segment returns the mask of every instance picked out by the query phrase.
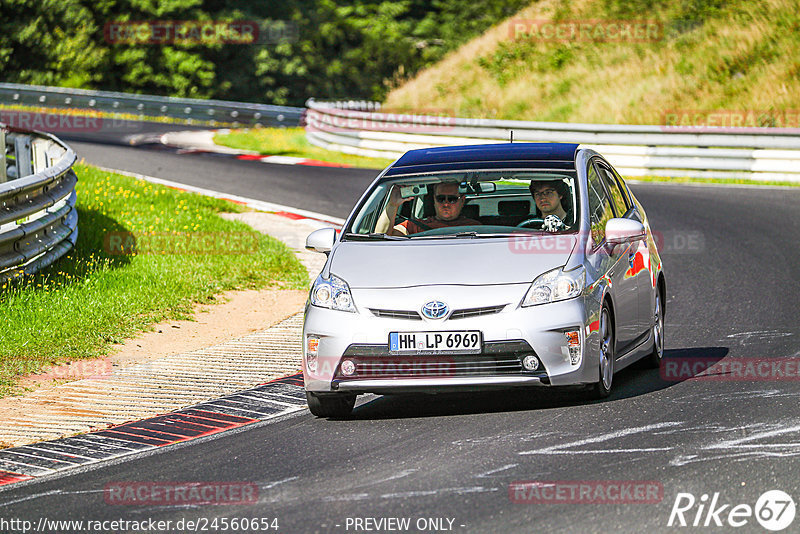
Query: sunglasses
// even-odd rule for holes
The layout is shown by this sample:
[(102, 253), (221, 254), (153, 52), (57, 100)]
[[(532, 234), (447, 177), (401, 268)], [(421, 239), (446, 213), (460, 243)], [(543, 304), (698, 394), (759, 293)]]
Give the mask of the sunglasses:
[(456, 203), (460, 198), (460, 196), (456, 195), (436, 195), (435, 198), (436, 202), (441, 203)]

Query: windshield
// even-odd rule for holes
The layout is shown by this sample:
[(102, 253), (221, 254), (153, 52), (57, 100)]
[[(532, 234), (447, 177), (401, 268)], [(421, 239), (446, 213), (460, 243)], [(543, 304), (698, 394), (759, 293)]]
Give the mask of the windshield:
[(542, 172), (516, 170), (512, 171), (474, 171), (443, 174), (412, 175), (399, 177), (378, 184), (359, 209), (351, 225), (344, 231), (346, 239), (378, 239), (395, 238), (406, 239), (448, 237), (487, 237), (520, 233), (561, 233), (577, 231), (577, 194), (574, 174), (568, 171)]

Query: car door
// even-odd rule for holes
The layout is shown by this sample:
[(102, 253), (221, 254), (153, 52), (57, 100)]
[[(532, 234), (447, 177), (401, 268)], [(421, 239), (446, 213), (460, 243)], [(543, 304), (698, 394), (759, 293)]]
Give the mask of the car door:
[(605, 226), (608, 220), (625, 214), (616, 212), (615, 201), (600, 173), (596, 160), (592, 160), (587, 168), (588, 196), (591, 224), (592, 240), (597, 251), (601, 254), (606, 253), (609, 257), (606, 275), (611, 281), (611, 287), (614, 310), (615, 333), (617, 341), (616, 356), (622, 354), (633, 345), (639, 334), (639, 321), (637, 280), (629, 275), (631, 249), (635, 249), (635, 244), (629, 243), (610, 247), (605, 240)]
[[(650, 324), (654, 304), (653, 295), (654, 297), (650, 255), (646, 240), (642, 239), (632, 244), (628, 254), (629, 269), (625, 275), (635, 279), (638, 298), (638, 322), (637, 333), (640, 341), (649, 334)], [(601, 177), (611, 192), (612, 201), (618, 213), (624, 210), (624, 217), (644, 223), (643, 219), (628, 195), (627, 189), (618, 173), (603, 161), (598, 161), (597, 164)]]
[[(640, 325), (643, 337), (648, 335), (653, 324), (655, 300), (655, 288), (656, 280), (654, 276), (656, 262), (651, 255), (651, 250), (646, 239), (638, 242), (637, 253), (641, 254), (642, 262), (637, 264), (637, 286), (639, 290), (639, 311)], [(629, 217), (647, 225), (644, 215), (631, 198), (630, 190), (623, 179), (615, 169), (611, 168), (630, 206)]]

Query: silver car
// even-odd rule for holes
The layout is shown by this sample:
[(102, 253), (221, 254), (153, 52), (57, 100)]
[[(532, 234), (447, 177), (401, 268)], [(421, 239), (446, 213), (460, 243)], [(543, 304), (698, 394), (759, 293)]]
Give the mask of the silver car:
[(411, 150), (382, 172), (365, 192), (339, 232), (327, 227), (308, 235), (306, 247), (329, 256), (312, 288), (306, 305), (303, 332), (303, 373), (309, 409), (319, 417), (344, 417), (351, 413), (357, 394), (428, 393), (511, 387), (583, 385), (591, 397), (602, 398), (610, 394), (615, 372), (641, 359), (656, 367), (663, 357), (665, 282), (662, 264), (644, 209), (612, 166), (597, 152), (571, 144), (514, 143)]

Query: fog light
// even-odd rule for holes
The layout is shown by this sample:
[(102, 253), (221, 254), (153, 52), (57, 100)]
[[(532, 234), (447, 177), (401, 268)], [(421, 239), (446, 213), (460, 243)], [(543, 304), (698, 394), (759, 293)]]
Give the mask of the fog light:
[(581, 358), (581, 350), (580, 331), (577, 330), (564, 332), (567, 341), (569, 358), (571, 365), (579, 365)]
[(317, 361), (320, 337), (316, 336), (310, 335), (307, 336), (306, 355), (306, 364), (308, 372), (315, 373), (317, 370)]
[(540, 363), (538, 358), (534, 354), (530, 354), (525, 356), (522, 360), (522, 365), (526, 371), (536, 371), (539, 367)]
[(346, 376), (350, 376), (354, 374), (356, 369), (355, 363), (350, 360), (344, 360), (341, 365), (341, 370), (342, 374)]

